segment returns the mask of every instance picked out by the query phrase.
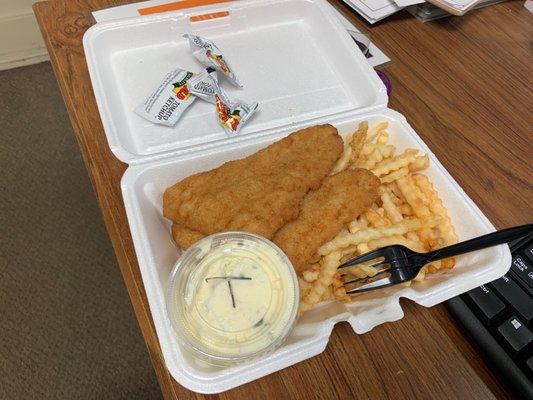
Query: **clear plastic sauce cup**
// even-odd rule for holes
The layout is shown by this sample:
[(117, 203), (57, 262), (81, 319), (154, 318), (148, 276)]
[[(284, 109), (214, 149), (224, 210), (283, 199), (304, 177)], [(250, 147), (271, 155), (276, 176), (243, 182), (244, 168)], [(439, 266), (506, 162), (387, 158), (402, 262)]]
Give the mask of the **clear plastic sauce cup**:
[(246, 361), (270, 353), (280, 346), (291, 330), (295, 322), (299, 303), (299, 290), (297, 277), (289, 259), (275, 244), (260, 236), (241, 232), (226, 232), (209, 236), (199, 241), (182, 254), (171, 274), (167, 295), (167, 309), (169, 318), (180, 342), (197, 356), (213, 364), (223, 365)]

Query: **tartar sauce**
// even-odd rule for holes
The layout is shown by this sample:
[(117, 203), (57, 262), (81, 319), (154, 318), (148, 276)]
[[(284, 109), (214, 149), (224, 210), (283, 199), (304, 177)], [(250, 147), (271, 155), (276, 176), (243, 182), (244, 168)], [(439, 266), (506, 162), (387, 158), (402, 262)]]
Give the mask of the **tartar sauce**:
[(241, 359), (267, 351), (280, 344), (290, 330), (294, 322), (298, 305), (298, 283), (292, 266), (286, 256), (270, 241), (254, 235), (236, 232), (212, 235), (200, 241), (187, 250), (179, 260), (175, 273), (176, 284), (171, 284), (170, 306), (169, 311), (179, 334), (184, 341), (201, 354), (222, 359)]

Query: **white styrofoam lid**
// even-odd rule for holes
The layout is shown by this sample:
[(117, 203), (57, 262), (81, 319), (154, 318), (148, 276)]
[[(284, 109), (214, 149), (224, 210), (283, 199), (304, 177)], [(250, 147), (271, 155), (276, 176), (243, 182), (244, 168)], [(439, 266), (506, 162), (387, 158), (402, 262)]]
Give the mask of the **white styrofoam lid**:
[[(367, 111), (385, 107), (387, 102), (386, 89), (350, 37), (331, 11), (331, 6), (323, 0), (274, 0), (270, 1), (240, 1), (168, 13), (100, 23), (90, 28), (83, 39), (90, 74), (101, 117), (111, 149), (120, 160), (130, 163), (139, 162), (216, 145), (224, 142), (266, 135), (286, 126), (298, 126), (356, 110)], [(134, 113), (133, 109), (145, 100), (168, 72), (178, 67), (199, 73), (203, 66), (192, 56), (187, 39), (181, 37), (185, 33), (193, 33), (213, 40), (221, 49), (243, 85), (244, 89), (235, 89), (221, 76), (221, 86), (233, 97), (249, 102), (259, 101), (259, 109), (237, 137), (229, 138), (217, 121), (213, 105), (197, 99), (188, 109), (174, 128), (151, 124)], [(227, 17), (192, 23), (189, 17), (207, 12), (230, 11)]]

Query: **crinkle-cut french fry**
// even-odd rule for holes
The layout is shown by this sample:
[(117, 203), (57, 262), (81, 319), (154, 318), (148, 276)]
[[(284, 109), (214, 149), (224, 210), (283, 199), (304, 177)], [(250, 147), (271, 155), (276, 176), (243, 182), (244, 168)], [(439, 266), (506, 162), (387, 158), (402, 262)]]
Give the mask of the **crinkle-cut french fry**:
[(354, 135), (350, 144), (352, 150), (350, 158), (350, 161), (352, 164), (358, 160), (364, 146), (368, 130), (368, 122), (363, 120), (358, 126), (358, 128)]
[(386, 187), (390, 197), (391, 201), (398, 207), (402, 206), (402, 205), (406, 204), (405, 201), (400, 198), (393, 192), (391, 187), (387, 185)]
[(332, 283), (340, 261), (341, 256), (341, 252), (332, 252), (324, 257), (321, 262), (319, 277), (313, 284), (302, 300), (300, 306), (300, 314), (310, 309), (319, 302), (324, 292)]
[(409, 232), (405, 234), (405, 238), (410, 241), (411, 245), (406, 247), (408, 247), (416, 251), (425, 252), (430, 250), (431, 248), (425, 244), (424, 243), (416, 232)]
[(423, 252), (424, 250), (419, 242), (410, 240), (400, 235), (393, 235), (379, 238), (368, 242), (368, 247), (370, 251), (380, 248), (392, 245), (399, 244), (409, 248), (414, 251)]
[(446, 245), (450, 245), (457, 242), (458, 238), (447, 211), (433, 186), (427, 177), (427, 176), (420, 174), (415, 174), (413, 179), (420, 191), (425, 194), (429, 201), (429, 206), (431, 211), (442, 218), (439, 226), (440, 233), (445, 242)]
[(426, 265), (427, 269), (427, 270), (429, 273), (433, 273), (441, 269), (441, 264), (442, 266), (441, 260), (436, 260), (438, 261), (434, 261), (429, 264)]
[(317, 270), (307, 270), (302, 273), (302, 275), (303, 279), (307, 282), (313, 282), (317, 280), (319, 275), (319, 271)]
[(418, 241), (419, 243), (420, 239), (416, 233), (417, 232), (407, 232), (405, 235), (406, 238), (410, 240), (417, 241)]
[(387, 158), (380, 162), (371, 169), (372, 172), (379, 177), (386, 175), (393, 171), (397, 170), (403, 167), (408, 167), (409, 164), (414, 162), (418, 154), (418, 149), (407, 149), (400, 155), (396, 156), (392, 158)]
[(382, 184), (386, 184), (391, 183), (404, 176), (408, 174), (409, 172), (409, 168), (407, 167), (402, 167), (398, 169), (389, 173), (389, 174), (381, 176), (380, 179)]
[(403, 218), (402, 214), (398, 209), (396, 205), (393, 201), (390, 193), (385, 189), (381, 194), (381, 198), (383, 207), (389, 220), (394, 224), (399, 223)]
[(367, 219), (370, 226), (373, 227), (381, 227), (390, 226), (391, 222), (386, 218), (381, 215), (378, 211), (379, 210), (368, 209), (364, 214)]
[(349, 273), (350, 274), (357, 278), (361, 279), (362, 278), (372, 277), (376, 275), (378, 273), (378, 269), (374, 267), (361, 265), (356, 265), (352, 266), (347, 268), (347, 269)]
[(403, 216), (411, 216), (413, 215), (413, 211), (410, 205), (408, 204), (402, 204), (399, 208), (399, 209)]
[(423, 242), (424, 247), (429, 250), (432, 249), (430, 235), (430, 228), (428, 227), (422, 227), (424, 228), (418, 230), (417, 233), (421, 242), (422, 244)]
[(349, 224), (349, 232), (353, 233), (360, 229), (363, 229), (368, 227), (368, 222), (365, 215), (363, 214)]
[(300, 292), (300, 298), (304, 298), (303, 297), (308, 291), (311, 287), (311, 283), (306, 281), (302, 277), (298, 277)]
[(427, 270), (425, 265), (420, 271), (417, 276), (412, 280), (418, 282), (419, 282), (424, 280)]
[(354, 233), (359, 230), (361, 229), (361, 227), (358, 219), (353, 220), (355, 221), (350, 222), (348, 226), (349, 230), (350, 233)]
[(350, 246), (341, 250), (342, 256), (342, 257), (341, 261), (344, 262), (349, 259), (353, 258), (353, 257), (357, 256), (358, 252), (357, 246)]
[(448, 258), (441, 260), (441, 267), (444, 269), (452, 269), (455, 265), (456, 260), (455, 259), (454, 257), (450, 257), (452, 258)]
[(328, 286), (324, 291), (321, 296), (320, 301), (328, 301), (333, 300), (335, 299), (333, 291), (334, 290), (332, 286)]
[(347, 302), (351, 302), (352, 300), (351, 296), (350, 296), (347, 294), (345, 289), (343, 285), (342, 287), (341, 287), (334, 289), (334, 295), (335, 299), (340, 301)]
[(387, 121), (383, 121), (374, 126), (370, 129), (369, 130), (367, 134), (366, 143), (370, 143), (371, 142), (375, 139), (380, 132), (388, 128), (389, 125)]
[(379, 132), (378, 136), (377, 134), (376, 142), (379, 144), (385, 144), (387, 143), (389, 139), (389, 135), (387, 131), (383, 130)]
[(414, 182), (411, 176), (408, 175), (396, 180), (396, 182), (403, 196), (407, 202), (411, 207), (415, 215), (420, 218), (428, 218), (432, 215), (429, 209), (424, 203), (423, 200), (417, 194), (418, 191), (416, 190)]
[(366, 157), (367, 157), (375, 151), (379, 151), (379, 152), (383, 158), (387, 158), (391, 157), (395, 150), (395, 147), (391, 145), (388, 145), (380, 143), (377, 143), (373, 144), (368, 144), (363, 147), (361, 151), (361, 156)]
[(379, 144), (379, 147), (377, 148), (380, 152), (383, 158), (383, 159), (390, 158), (394, 155), (395, 149), (396, 148), (392, 145)]
[(345, 142), (344, 150), (341, 156), (335, 165), (330, 173), (332, 175), (342, 171), (348, 167), (350, 163), (352, 163), (358, 159), (364, 144), (366, 137), (368, 129), (368, 124), (365, 120), (359, 124), (358, 129), (354, 132), (348, 135)]
[(386, 184), (387, 187), (390, 191), (393, 194), (397, 197), (403, 202), (401, 203), (406, 203), (406, 201), (395, 180), (393, 182)]
[(418, 171), (423, 170), (429, 167), (429, 159), (428, 155), (425, 155), (421, 156), (417, 156), (415, 160), (411, 163), (408, 166), (410, 172), (414, 172)]
[(342, 301), (348, 302), (352, 300), (350, 296), (346, 294), (346, 290), (344, 286), (344, 282), (343, 281), (338, 273), (336, 273), (332, 282), (331, 287), (333, 291), (333, 295), (335, 299)]
[(379, 150), (380, 149), (373, 149), (371, 153), (367, 155), (365, 159), (361, 160), (359, 160), (353, 164), (353, 168), (362, 168), (371, 170), (379, 163), (384, 159), (383, 156)]
[(370, 251), (370, 250), (367, 243), (361, 243), (357, 245), (357, 250), (359, 254), (364, 254)]
[(365, 158), (369, 156), (376, 148), (377, 146), (377, 144), (376, 144), (370, 143), (372, 144), (365, 144), (361, 150), (360, 156)]
[(412, 218), (403, 219), (400, 223), (388, 226), (360, 230), (354, 233), (350, 233), (340, 236), (338, 236), (331, 241), (325, 244), (319, 248), (318, 253), (325, 256), (334, 252), (338, 252), (341, 249), (351, 246), (369, 242), (380, 238), (397, 235), (402, 235), (410, 231), (417, 230), (427, 226), (432, 227), (439, 223), (440, 217), (431, 217), (426, 219)]
[[(352, 154), (352, 149), (349, 141), (345, 145), (344, 150), (341, 156), (338, 160), (329, 175), (333, 175), (344, 170), (348, 167)], [(349, 135), (348, 140), (352, 141)]]

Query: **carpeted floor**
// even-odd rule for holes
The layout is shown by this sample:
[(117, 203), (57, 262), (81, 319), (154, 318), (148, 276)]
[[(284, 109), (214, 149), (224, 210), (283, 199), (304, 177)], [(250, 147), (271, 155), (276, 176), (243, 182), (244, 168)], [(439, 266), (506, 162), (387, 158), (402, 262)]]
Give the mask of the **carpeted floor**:
[(0, 72), (0, 399), (156, 399), (161, 397), (157, 382), (85, 169), (50, 64), (41, 64)]

